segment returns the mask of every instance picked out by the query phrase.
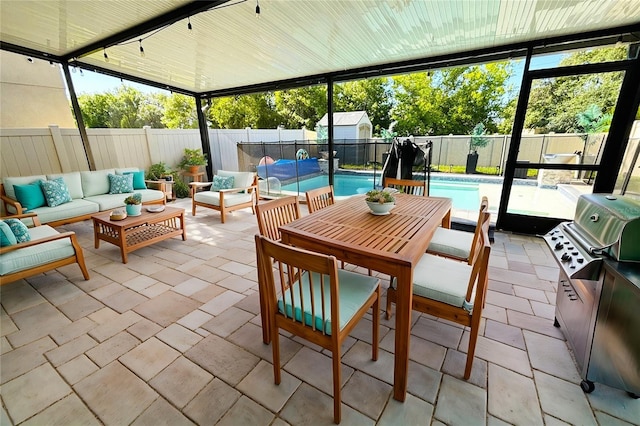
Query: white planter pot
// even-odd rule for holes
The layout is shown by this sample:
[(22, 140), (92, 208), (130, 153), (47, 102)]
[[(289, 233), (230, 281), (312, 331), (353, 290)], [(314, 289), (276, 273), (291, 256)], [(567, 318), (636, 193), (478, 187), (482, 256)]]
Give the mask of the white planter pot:
[(378, 202), (372, 202), (366, 201), (367, 204), (372, 214), (377, 215), (386, 215), (390, 214), (391, 209), (395, 206), (395, 202), (384, 203), (382, 204)]

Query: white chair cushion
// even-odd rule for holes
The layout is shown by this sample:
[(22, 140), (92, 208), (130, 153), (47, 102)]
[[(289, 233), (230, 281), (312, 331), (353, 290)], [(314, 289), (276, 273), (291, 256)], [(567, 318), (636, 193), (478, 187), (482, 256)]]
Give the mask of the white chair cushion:
[(473, 240), (474, 234), (469, 232), (438, 227), (431, 241), (427, 250), (434, 253), (439, 253), (462, 259), (468, 259), (469, 257)]
[[(462, 262), (429, 254), (424, 254), (414, 269), (413, 288), (413, 294), (455, 306), (464, 308), (471, 311), (473, 307), (474, 294), (472, 294), (471, 300), (467, 302), (465, 298), (469, 280), (472, 270), (472, 266)], [(396, 280), (394, 279), (392, 283), (392, 287), (396, 288)]]
[(234, 176), (234, 188), (239, 188), (248, 187), (252, 185), (254, 178), (254, 172), (238, 172), (234, 171), (218, 170), (217, 175), (224, 177)]
[[(224, 193), (224, 201), (225, 207), (229, 207), (253, 201), (252, 200), (252, 194), (244, 193)], [(200, 192), (196, 192), (194, 196), (195, 201), (211, 205), (220, 207), (220, 193), (212, 191), (204, 191)]]
[[(1, 276), (31, 268), (55, 261), (67, 258), (74, 255), (74, 250), (69, 238), (49, 242), (5, 253), (0, 256), (0, 274)], [(47, 225), (44, 225), (29, 229), (32, 241), (59, 234), (56, 230)]]
[(107, 194), (109, 193), (110, 185), (108, 174), (115, 174), (115, 169), (104, 169), (106, 170), (88, 171), (80, 171), (82, 188), (85, 197)]

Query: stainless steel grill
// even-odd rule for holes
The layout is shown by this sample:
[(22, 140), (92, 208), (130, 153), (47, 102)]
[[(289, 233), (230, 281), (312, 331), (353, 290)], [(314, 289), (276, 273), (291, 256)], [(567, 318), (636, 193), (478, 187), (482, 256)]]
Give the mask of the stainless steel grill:
[[(577, 203), (575, 221), (562, 223), (543, 236), (553, 253), (560, 268), (556, 305), (556, 319), (554, 325), (561, 327), (573, 351), (583, 379), (581, 386), (585, 392), (593, 392), (595, 381), (625, 390), (634, 397), (640, 394), (640, 339), (636, 336), (640, 325), (640, 268), (640, 201), (611, 195), (589, 194), (580, 197)], [(616, 362), (617, 354), (625, 354), (625, 365)], [(625, 321), (613, 320), (624, 316)]]

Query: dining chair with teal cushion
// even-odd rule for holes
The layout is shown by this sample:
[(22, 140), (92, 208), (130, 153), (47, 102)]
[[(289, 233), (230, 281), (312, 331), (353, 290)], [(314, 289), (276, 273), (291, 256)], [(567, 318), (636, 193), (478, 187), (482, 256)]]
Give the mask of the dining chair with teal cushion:
[[(413, 275), (413, 286), (412, 309), (440, 318), (454, 322), (470, 328), (470, 334), (464, 376), (464, 380), (470, 377), (488, 282), (488, 265), (491, 247), (488, 234), (489, 226), (489, 213), (484, 212), (482, 217), (479, 235), (473, 250), (474, 254), (470, 264), (452, 259), (425, 253), (415, 267)], [(391, 305), (397, 301), (396, 281), (395, 278), (387, 292), (386, 317), (390, 319)]]
[(489, 202), (486, 196), (482, 196), (479, 213), (474, 233), (441, 227), (437, 228), (435, 233), (432, 238), (427, 249), (428, 253), (468, 262), (470, 264), (474, 254), (473, 250), (476, 246), (476, 242), (480, 235), (482, 225), (482, 221), (488, 211)]
[[(380, 280), (373, 277), (339, 269), (335, 257), (304, 250), (275, 241), (260, 235), (255, 236), (258, 267), (263, 271), (259, 275), (259, 287), (267, 302), (264, 307), (267, 311), (272, 339), (274, 378), (276, 385), (281, 383), (279, 333), (281, 329), (331, 351), (333, 372), (334, 422), (341, 423), (341, 358), (342, 344), (366, 313), (372, 308), (372, 361), (378, 359)], [(283, 266), (274, 268), (274, 261)]]

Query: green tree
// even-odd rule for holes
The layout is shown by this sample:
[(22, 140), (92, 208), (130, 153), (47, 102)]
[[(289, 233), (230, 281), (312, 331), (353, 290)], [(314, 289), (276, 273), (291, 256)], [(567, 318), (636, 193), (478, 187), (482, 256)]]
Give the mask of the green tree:
[(162, 119), (162, 123), (168, 128), (198, 128), (199, 126), (195, 104), (195, 100), (193, 97), (180, 94), (173, 94), (170, 96), (165, 97), (163, 104), (164, 108), (164, 113)]
[[(576, 132), (584, 131), (578, 120), (579, 115), (589, 109), (592, 105), (596, 105), (604, 116), (612, 115), (618, 98), (623, 76), (623, 72), (609, 72), (596, 74), (576, 75), (544, 79), (533, 81), (525, 123), (525, 128), (537, 128), (544, 132), (552, 131), (557, 133)], [(583, 51), (569, 55), (560, 62), (560, 66), (566, 66), (626, 59), (627, 47), (623, 46), (612, 47)]]
[(220, 98), (212, 100), (212, 106), (208, 112), (208, 116), (213, 128), (240, 129), (248, 127), (257, 128), (275, 128), (281, 123), (274, 107), (273, 95), (269, 92), (267, 93), (254, 94)]
[(287, 128), (294, 129), (304, 127), (308, 129), (313, 129), (317, 123), (327, 111), (327, 101), (326, 86), (320, 85), (274, 92), (275, 109), (280, 120), (280, 124)]
[(366, 111), (369, 118), (372, 123), (373, 131), (374, 135), (380, 135), (383, 129), (387, 129), (392, 121), (390, 113), (392, 108), (393, 94), (392, 96), (390, 80), (386, 78), (372, 78), (361, 80), (353, 81), (337, 84), (334, 89), (334, 111)]

